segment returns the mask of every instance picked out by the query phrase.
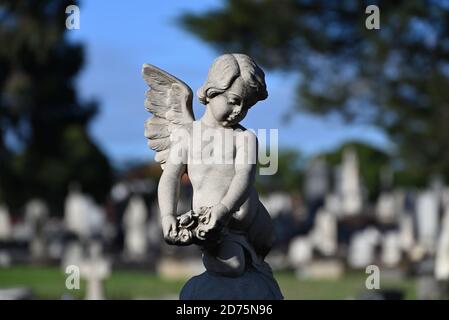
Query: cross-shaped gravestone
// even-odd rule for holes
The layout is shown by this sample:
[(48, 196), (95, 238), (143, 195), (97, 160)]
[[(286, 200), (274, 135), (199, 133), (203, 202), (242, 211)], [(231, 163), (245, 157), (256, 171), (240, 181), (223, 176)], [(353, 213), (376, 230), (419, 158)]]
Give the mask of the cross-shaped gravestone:
[(103, 282), (110, 274), (110, 263), (105, 259), (101, 256), (101, 243), (95, 242), (90, 245), (89, 252), (90, 250), (89, 258), (85, 259), (81, 264), (80, 269), (81, 276), (86, 280), (87, 284), (86, 296), (86, 300), (101, 300), (105, 299), (104, 293)]

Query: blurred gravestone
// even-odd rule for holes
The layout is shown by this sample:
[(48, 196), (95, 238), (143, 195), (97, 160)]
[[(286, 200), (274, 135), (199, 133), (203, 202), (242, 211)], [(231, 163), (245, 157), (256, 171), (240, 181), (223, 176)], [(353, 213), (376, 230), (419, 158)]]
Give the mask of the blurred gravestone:
[(33, 260), (41, 260), (45, 258), (47, 253), (46, 248), (45, 225), (47, 221), (49, 212), (46, 204), (42, 200), (38, 199), (33, 199), (27, 203), (25, 210), (25, 222), (29, 227), (31, 231), (30, 247)]
[(439, 213), (438, 211), (439, 207), (438, 198), (435, 192), (429, 190), (420, 193), (417, 198), (416, 210), (417, 220), (417, 227), (418, 243), (423, 249), (425, 253), (431, 254), (435, 254), (436, 241), (438, 229), (439, 219)]
[(337, 193), (330, 193), (326, 195), (325, 202), (325, 208), (328, 212), (332, 213), (338, 220), (342, 215), (342, 203), (341, 199)]
[(85, 195), (83, 195), (79, 189), (75, 188), (71, 188), (65, 202), (64, 221), (66, 230), (75, 235), (80, 239), (84, 239), (88, 237), (89, 233), (88, 216), (89, 205)]
[(82, 261), (80, 267), (80, 273), (83, 278), (86, 279), (87, 284), (86, 295), (86, 300), (101, 300), (105, 299), (104, 288), (103, 281), (111, 274), (110, 262), (103, 257), (102, 256), (102, 247), (100, 242), (93, 241), (89, 246), (89, 253), (88, 258)]
[(12, 257), (9, 251), (10, 250), (1, 250), (0, 248), (0, 268), (7, 268), (11, 266), (12, 262)]
[(326, 207), (318, 210), (315, 220), (314, 226), (311, 232), (311, 238), (313, 242), (314, 247), (324, 256), (332, 256), (336, 254), (337, 248), (337, 223), (335, 215), (328, 211)]
[(438, 239), (436, 256), (435, 267), (435, 276), (437, 280), (445, 282), (449, 281), (449, 205), (448, 201), (449, 199), (445, 199), (445, 210), (441, 225), (441, 229), (440, 234)]
[(6, 206), (2, 205), (0, 205), (0, 242), (3, 241), (9, 241), (12, 235), (12, 227), (10, 219), (10, 216)]
[(375, 246), (379, 243), (380, 239), (380, 234), (378, 230), (372, 227), (370, 227), (360, 231), (354, 233), (350, 241), (349, 251), (347, 257), (349, 266), (358, 269), (363, 268), (373, 263), (375, 259)]
[(355, 215), (361, 213), (362, 207), (362, 196), (361, 183), (359, 173), (359, 168), (358, 159), (357, 155), (355, 151), (351, 149), (346, 149), (343, 154), (343, 158), (341, 167), (340, 171), (341, 179), (341, 184), (339, 189), (342, 200), (342, 210), (343, 214), (348, 216)]
[(313, 248), (311, 240), (306, 236), (298, 236), (291, 240), (288, 252), (288, 259), (291, 266), (295, 268), (300, 268), (306, 265), (312, 260), (313, 256)]
[(411, 251), (415, 243), (414, 226), (414, 222), (413, 218), (411, 214), (407, 212), (403, 212), (400, 216), (399, 221), (399, 238), (401, 249), (409, 255), (411, 254)]
[(382, 248), (381, 259), (383, 265), (387, 267), (397, 267), (401, 261), (401, 256), (400, 237), (398, 231), (390, 231), (383, 235), (381, 240), (382, 244)]
[(147, 209), (143, 199), (141, 196), (134, 195), (131, 198), (124, 214), (123, 223), (125, 234), (125, 255), (128, 259), (138, 261), (144, 259), (147, 253), (148, 242), (147, 233)]
[(379, 196), (376, 207), (376, 213), (378, 220), (382, 223), (389, 224), (395, 222), (396, 214), (397, 214), (395, 204), (395, 197), (393, 193), (391, 192), (384, 192)]

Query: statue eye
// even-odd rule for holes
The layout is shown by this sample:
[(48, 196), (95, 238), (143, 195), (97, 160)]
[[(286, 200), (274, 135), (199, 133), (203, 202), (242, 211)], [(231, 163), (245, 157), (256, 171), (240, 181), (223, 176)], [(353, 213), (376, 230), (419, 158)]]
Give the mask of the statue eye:
[(240, 105), (241, 101), (238, 99), (231, 99), (230, 102), (231, 104), (236, 105)]

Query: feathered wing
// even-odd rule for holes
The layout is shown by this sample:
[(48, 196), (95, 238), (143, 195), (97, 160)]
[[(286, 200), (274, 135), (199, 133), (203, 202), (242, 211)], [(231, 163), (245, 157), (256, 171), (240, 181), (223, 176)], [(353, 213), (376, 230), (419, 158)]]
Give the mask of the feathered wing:
[(146, 93), (145, 108), (154, 115), (145, 122), (145, 135), (148, 139), (148, 144), (150, 148), (156, 151), (155, 160), (161, 164), (162, 170), (168, 157), (170, 146), (170, 134), (180, 127), (194, 121), (194, 116), (192, 108), (192, 90), (187, 84), (166, 72), (150, 64), (144, 64), (142, 70), (142, 76), (150, 88)]

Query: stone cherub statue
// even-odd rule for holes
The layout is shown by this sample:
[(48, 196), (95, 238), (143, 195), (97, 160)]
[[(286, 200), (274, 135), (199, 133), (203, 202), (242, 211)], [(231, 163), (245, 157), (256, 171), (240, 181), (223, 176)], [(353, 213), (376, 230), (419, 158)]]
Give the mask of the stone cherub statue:
[[(155, 158), (161, 164), (163, 171), (158, 187), (158, 195), (163, 233), (167, 243), (175, 245), (197, 244), (202, 248), (204, 265), (208, 273), (216, 276), (230, 278), (244, 277), (246, 272), (251, 269), (263, 278), (270, 292), (261, 296), (256, 294), (250, 297), (283, 298), (269, 266), (264, 260), (272, 245), (274, 239), (272, 221), (267, 211), (260, 201), (254, 186), (256, 170), (257, 142), (256, 135), (239, 124), (244, 118), (251, 107), (268, 96), (266, 88), (264, 72), (251, 58), (243, 54), (226, 54), (217, 58), (210, 68), (206, 82), (197, 92), (200, 102), (206, 106), (206, 111), (200, 120), (195, 121), (192, 109), (192, 91), (185, 83), (155, 66), (144, 64), (142, 72), (144, 80), (150, 87), (146, 94), (145, 107), (154, 115), (145, 123), (145, 132), (150, 147), (157, 152)], [(176, 216), (180, 181), (183, 174), (187, 174), (193, 187), (192, 209), (187, 213)], [(224, 295), (230, 299), (236, 296)]]

